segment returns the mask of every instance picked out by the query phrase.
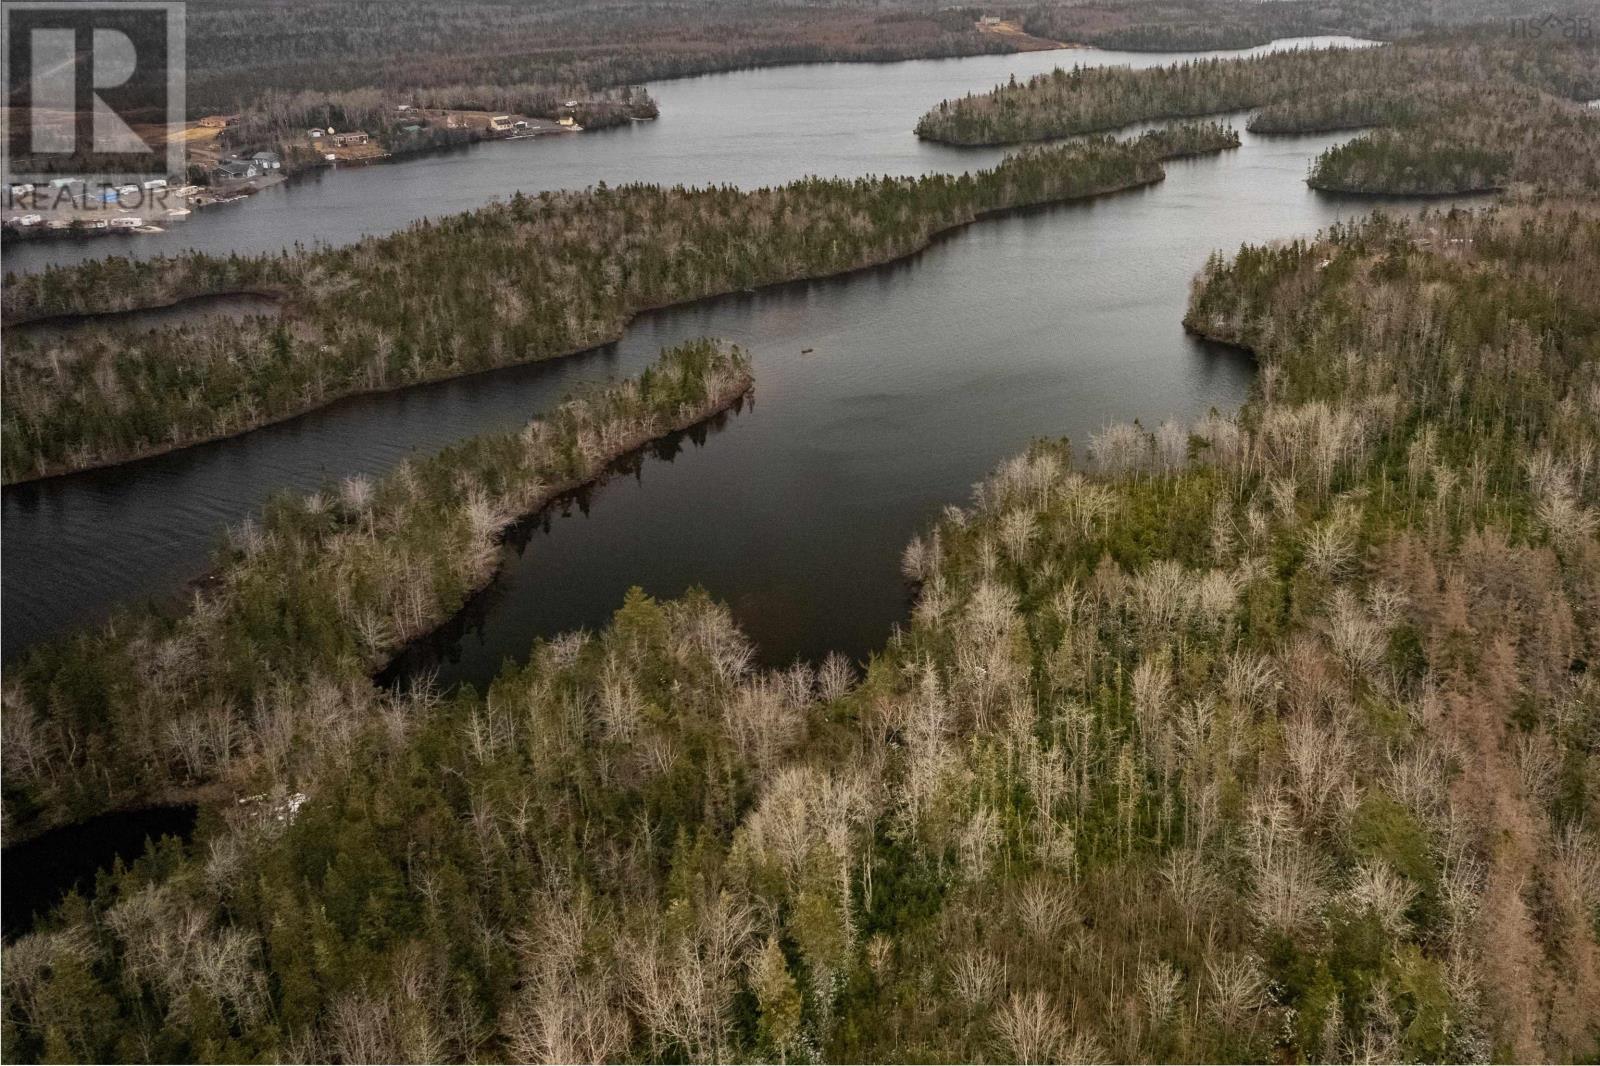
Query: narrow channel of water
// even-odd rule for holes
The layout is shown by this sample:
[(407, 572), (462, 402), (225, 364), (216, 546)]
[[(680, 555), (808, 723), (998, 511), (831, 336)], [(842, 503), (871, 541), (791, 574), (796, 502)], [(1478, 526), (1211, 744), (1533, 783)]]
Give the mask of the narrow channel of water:
[(7, 328), (7, 336), (22, 335), (43, 340), (56, 340), (70, 337), (73, 333), (110, 327), (131, 335), (163, 328), (221, 320), (241, 321), (248, 318), (277, 315), (280, 302), (273, 296), (254, 293), (233, 293), (186, 298), (165, 306), (92, 314), (71, 314), (38, 319)]

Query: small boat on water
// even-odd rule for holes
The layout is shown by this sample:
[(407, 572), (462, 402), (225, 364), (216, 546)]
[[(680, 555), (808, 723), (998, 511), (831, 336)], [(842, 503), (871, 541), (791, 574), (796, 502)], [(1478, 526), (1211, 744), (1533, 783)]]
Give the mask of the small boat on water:
[(801, 354), (809, 354), (813, 353), (815, 349), (810, 347), (801, 349)]

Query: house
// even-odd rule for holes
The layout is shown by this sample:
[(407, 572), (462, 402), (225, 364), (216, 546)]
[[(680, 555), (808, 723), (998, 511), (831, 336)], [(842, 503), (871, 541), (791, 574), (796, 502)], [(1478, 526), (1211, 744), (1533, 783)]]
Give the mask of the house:
[(992, 15), (984, 15), (980, 21), (980, 25), (987, 27), (996, 27), (1000, 26), (1002, 20), (998, 16)]
[(236, 181), (252, 179), (260, 175), (260, 171), (256, 163), (250, 160), (234, 159), (221, 161), (215, 169), (215, 174), (219, 181)]
[(198, 126), (205, 128), (221, 129), (230, 127), (238, 123), (240, 116), (236, 114), (232, 115), (218, 115), (207, 115), (198, 120)]
[(267, 171), (281, 169), (281, 161), (277, 153), (269, 151), (260, 151), (253, 154), (251, 159), (263, 173)]
[(574, 117), (570, 115), (566, 115), (558, 118), (558, 123), (562, 126), (574, 131), (578, 131), (582, 128), (577, 125)]
[(113, 218), (110, 223), (111, 228), (122, 229), (133, 229), (138, 228), (144, 225), (144, 218), (136, 216)]
[(315, 140), (321, 139), (324, 135), (324, 131), (319, 128), (312, 128), (307, 131), (308, 139)]
[(490, 117), (488, 128), (492, 131), (501, 132), (510, 131), (513, 127), (513, 123), (510, 115), (498, 115)]
[(329, 132), (329, 137), (334, 147), (346, 147), (366, 145), (369, 141), (369, 135), (363, 131), (347, 131), (340, 133)]

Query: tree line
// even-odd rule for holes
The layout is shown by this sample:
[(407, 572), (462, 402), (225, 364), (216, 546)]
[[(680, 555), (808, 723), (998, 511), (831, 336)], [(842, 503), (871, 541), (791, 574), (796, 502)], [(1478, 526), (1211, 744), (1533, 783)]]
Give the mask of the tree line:
[(976, 31), (979, 9), (935, 8), (923, 3), (833, 4), (822, 18), (813, 4), (768, 1), (734, 6), (703, 0), (665, 6), (636, 0), (506, 2), (502, 0), (474, 0), (445, 7), (413, 1), (377, 5), (351, 0), (333, 0), (288, 6), (256, 0), (209, 0), (189, 14), (189, 101), (196, 109), (246, 111), (269, 92), (380, 90), (406, 92), (475, 85), (594, 91), (672, 77), (776, 64), (843, 60), (878, 61), (1012, 51), (1014, 46), (1003, 38)]
[(1091, 44), (1102, 48), (1152, 52), (1244, 49), (1287, 38), (1345, 34), (1390, 42), (1459, 26), (1492, 23), (1510, 32), (1520, 19), (1549, 17), (1549, 33), (1556, 34), (1594, 13), (1580, 0), (1554, 0), (1532, 13), (1520, 0), (1453, 0), (1448, 4), (1425, 4), (1410, 0), (1276, 0), (1270, 4), (1230, 0), (1166, 0), (1158, 5), (1127, 0), (1122, 2), (1042, 3), (1028, 8), (1022, 21), (1028, 32), (1051, 39)]
[(1107, 426), (1080, 449), (1048, 440), (1011, 459), (907, 546), (903, 568), (916, 593), (908, 624), (860, 670), (839, 659), (762, 672), (724, 609), (698, 594), (665, 604), (634, 592), (606, 628), (543, 641), (484, 692), (387, 694), (332, 686), (294, 705), (318, 720), (293, 760), (262, 759), (253, 802), (219, 804), (193, 844), (164, 843), (4, 950), (4, 1042), (8, 1059), (297, 1058), (346, 1061), (889, 1060), (1131, 1061), (1571, 1059), (1600, 1051), (1600, 943), (1600, 644), (1600, 211), (1590, 199), (1366, 220), (1213, 258), (1196, 282), (1188, 327), (1254, 350), (1261, 373), (1245, 409), (1184, 424)]
[(1330, 150), (1313, 167), (1309, 183), (1327, 190), (1393, 194), (1473, 192), (1520, 182), (1551, 191), (1600, 188), (1600, 119), (1579, 104), (1600, 95), (1600, 45), (1596, 38), (1524, 40), (1502, 30), (1480, 29), (1369, 49), (1296, 50), (1240, 59), (1209, 59), (1140, 70), (1114, 67), (1060, 70), (941, 104), (919, 119), (917, 135), (935, 141), (971, 145), (1045, 140), (1158, 119), (1259, 109), (1248, 124), (1253, 133), (1294, 133), (1379, 127), (1377, 131)]
[(351, 395), (579, 351), (615, 339), (633, 315), (644, 309), (779, 282), (823, 276), (891, 261), (924, 247), (933, 235), (991, 212), (1097, 194), (1160, 180), (1162, 158), (1235, 146), (1237, 135), (1216, 125), (1200, 125), (1122, 141), (1106, 139), (1011, 157), (993, 169), (955, 177), (812, 179), (754, 191), (638, 185), (526, 196), (349, 246), (253, 257), (194, 253), (142, 262), (114, 258), (7, 279), (2, 303), (8, 324), (54, 314), (127, 310), (194, 296), (249, 290), (281, 294), (283, 315), (193, 323), (133, 334), (112, 324), (49, 338), (8, 330), (0, 448), (8, 481), (137, 457), (244, 430)]

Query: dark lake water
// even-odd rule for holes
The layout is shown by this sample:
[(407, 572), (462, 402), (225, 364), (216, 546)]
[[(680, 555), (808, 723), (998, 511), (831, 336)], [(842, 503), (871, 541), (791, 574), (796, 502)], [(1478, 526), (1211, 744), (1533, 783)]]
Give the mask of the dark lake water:
[(54, 830), (25, 843), (5, 848), (2, 859), (4, 892), (0, 896), (0, 932), (8, 939), (27, 931), (41, 915), (46, 914), (74, 889), (87, 897), (93, 892), (98, 871), (111, 866), (119, 858), (129, 863), (143, 855), (148, 844), (167, 836), (186, 838), (194, 831), (198, 810), (192, 806), (165, 806), (130, 812), (115, 812)]
[(241, 320), (254, 317), (278, 314), (278, 299), (264, 294), (233, 293), (228, 295), (194, 297), (178, 301), (168, 306), (94, 314), (64, 315), (37, 319), (6, 329), (7, 336), (24, 335), (30, 338), (53, 341), (71, 337), (74, 332), (110, 327), (132, 334), (168, 327), (221, 319)]
[[(4, 654), (102, 616), (114, 603), (168, 598), (201, 571), (222, 526), (251, 514), (274, 489), (308, 487), (358, 471), (381, 472), (407, 453), (433, 450), (473, 433), (516, 426), (549, 407), (579, 382), (635, 373), (665, 345), (706, 334), (724, 337), (753, 351), (758, 381), (755, 405), (665, 459), (652, 456), (518, 542), (502, 578), (436, 658), (444, 680), (483, 680), (538, 636), (603, 622), (632, 584), (666, 597), (698, 584), (728, 603), (770, 662), (872, 650), (906, 611), (897, 558), (906, 540), (944, 504), (960, 501), (992, 465), (1039, 435), (1085, 437), (1111, 420), (1186, 418), (1240, 404), (1254, 372), (1247, 358), (1193, 342), (1179, 326), (1190, 279), (1213, 249), (1312, 231), (1380, 203), (1328, 199), (1303, 185), (1308, 161), (1340, 137), (1246, 138), (1239, 152), (1169, 165), (1169, 180), (1152, 188), (977, 224), (903, 263), (840, 279), (729, 297), (642, 316), (617, 345), (567, 359), (351, 401), (239, 438), (123, 467), (7, 489), (4, 495)], [(1071, 60), (1150, 63), (1173, 58), (1073, 52), (871, 66), (817, 65), (691, 79), (652, 87), (667, 118), (620, 133), (482, 146), (458, 155), (339, 175), (262, 194), (226, 227), (197, 219), (186, 234), (251, 250), (314, 234), (336, 241), (401, 225), (419, 212), (459, 210), (484, 201), (501, 180), (511, 189), (622, 180), (773, 182), (811, 173), (921, 172), (986, 166), (1001, 155), (924, 146), (908, 132), (917, 115), (940, 98)]]

